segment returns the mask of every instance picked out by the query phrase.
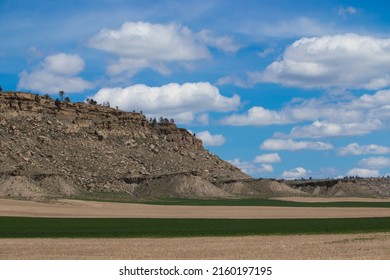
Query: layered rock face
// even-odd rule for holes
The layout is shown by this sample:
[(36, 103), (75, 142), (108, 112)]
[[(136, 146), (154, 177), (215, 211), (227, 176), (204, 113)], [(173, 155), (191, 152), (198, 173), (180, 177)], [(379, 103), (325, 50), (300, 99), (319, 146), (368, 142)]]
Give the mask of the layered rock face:
[[(183, 129), (170, 122), (158, 123), (149, 122), (145, 116), (139, 113), (130, 113), (107, 107), (82, 103), (56, 102), (50, 98), (22, 92), (1, 92), (0, 97), (0, 177), (0, 196), (24, 196), (22, 186), (20, 193), (12, 189), (11, 180), (16, 185), (30, 185), (30, 189), (38, 188), (36, 192), (55, 196), (83, 191), (96, 192), (120, 192), (136, 197), (148, 196), (187, 197), (211, 197), (232, 196), (229, 192), (220, 189), (218, 185), (227, 180), (239, 180), (250, 178), (238, 169), (203, 148), (202, 141)], [(8, 187), (1, 190), (1, 185)]]

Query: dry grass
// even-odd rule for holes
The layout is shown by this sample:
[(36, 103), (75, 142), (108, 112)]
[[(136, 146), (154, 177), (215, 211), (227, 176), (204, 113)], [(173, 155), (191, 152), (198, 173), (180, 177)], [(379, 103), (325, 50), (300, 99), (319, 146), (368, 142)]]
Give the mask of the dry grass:
[(366, 234), (315, 235), (271, 236), (227, 237), (166, 238), (108, 239), (0, 239), (0, 259), (28, 259), (32, 260), (41, 259), (381, 259), (390, 260), (390, 233), (371, 233)]
[(331, 208), (309, 207), (275, 207), (253, 206), (192, 206), (170, 205), (156, 205), (102, 202), (69, 200), (64, 200), (51, 203), (45, 203), (29, 201), (24, 201), (4, 199), (0, 199), (0, 216), (41, 217), (80, 217), (91, 218), (209, 218), (256, 219), (279, 218), (345, 218), (386, 217), (390, 217), (390, 208), (359, 208), (337, 207)]

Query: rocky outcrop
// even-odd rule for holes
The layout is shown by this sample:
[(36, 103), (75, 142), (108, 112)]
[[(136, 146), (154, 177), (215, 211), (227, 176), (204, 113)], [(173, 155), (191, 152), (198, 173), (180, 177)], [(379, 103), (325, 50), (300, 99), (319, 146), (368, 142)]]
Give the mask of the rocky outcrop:
[(390, 178), (386, 177), (380, 178), (346, 178), (340, 179), (309, 180), (285, 181), (292, 188), (303, 192), (307, 194), (314, 195), (336, 197), (390, 197)]
[[(24, 176), (31, 186), (36, 185), (42, 194), (42, 186), (49, 188), (49, 184), (43, 184), (37, 179), (39, 176), (57, 178), (58, 184), (66, 184), (73, 187), (72, 195), (77, 190), (81, 192), (109, 192), (122, 193), (136, 197), (146, 196), (157, 197), (160, 193), (165, 196), (204, 197), (211, 185), (218, 189), (210, 190), (210, 197), (231, 195), (216, 186), (220, 180), (245, 179), (250, 178), (238, 169), (203, 148), (202, 141), (184, 129), (177, 128), (175, 124), (168, 122), (161, 123), (149, 122), (145, 116), (139, 113), (125, 112), (113, 108), (82, 103), (56, 102), (50, 98), (23, 92), (2, 92), (0, 96), (0, 175), (4, 182), (9, 182), (8, 176), (20, 176), (16, 182), (22, 182)], [(167, 184), (180, 184), (170, 190), (184, 195), (167, 195), (167, 191), (152, 192), (152, 188), (147, 189), (148, 185), (160, 186), (163, 181)], [(194, 188), (204, 189), (200, 193), (189, 187), (190, 182), (196, 183)], [(16, 194), (3, 189), (0, 195), (7, 196)], [(8, 183), (6, 190), (11, 190)], [(170, 176), (176, 180), (166, 179)], [(46, 192), (51, 194), (57, 191), (50, 191)], [(156, 191), (162, 187), (155, 187)], [(53, 186), (57, 184), (54, 179)]]

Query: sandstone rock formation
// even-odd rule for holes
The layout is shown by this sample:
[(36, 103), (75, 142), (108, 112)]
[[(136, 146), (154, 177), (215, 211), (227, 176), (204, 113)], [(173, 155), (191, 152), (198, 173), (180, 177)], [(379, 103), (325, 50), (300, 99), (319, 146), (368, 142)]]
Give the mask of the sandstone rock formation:
[(130, 113), (107, 107), (83, 103), (57, 102), (50, 98), (22, 92), (2, 92), (0, 96), (0, 196), (18, 196), (22, 197), (66, 195), (86, 191), (90, 192), (123, 193), (133, 197), (157, 196), (178, 197), (219, 197), (232, 195), (217, 187), (220, 182), (233, 179), (245, 179), (250, 178), (238, 169), (204, 149), (201, 141), (184, 129), (178, 128), (172, 123), (151, 123), (141, 113)]

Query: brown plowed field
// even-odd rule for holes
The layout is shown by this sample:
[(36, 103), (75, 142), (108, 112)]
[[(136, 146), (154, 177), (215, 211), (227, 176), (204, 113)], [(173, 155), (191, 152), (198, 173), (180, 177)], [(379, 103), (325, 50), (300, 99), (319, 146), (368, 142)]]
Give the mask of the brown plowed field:
[(168, 238), (107, 239), (0, 239), (0, 259), (28, 259), (32, 260), (43, 259), (154, 259), (379, 259), (390, 260), (390, 233), (371, 233), (369, 234), (312, 235), (273, 236), (223, 237)]
[(252, 206), (187, 206), (165, 205), (156, 205), (120, 203), (68, 200), (63, 200), (51, 203), (46, 203), (27, 201), (0, 199), (0, 216), (42, 217), (49, 217), (108, 218), (223, 218), (242, 219), (293, 218), (347, 218), (370, 217), (390, 217), (390, 208), (350, 208), (342, 207), (338, 208), (298, 207), (274, 207)]

